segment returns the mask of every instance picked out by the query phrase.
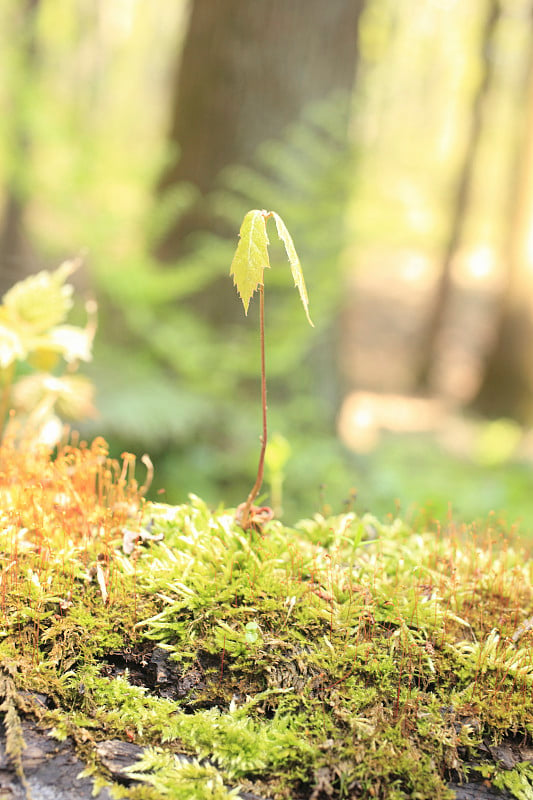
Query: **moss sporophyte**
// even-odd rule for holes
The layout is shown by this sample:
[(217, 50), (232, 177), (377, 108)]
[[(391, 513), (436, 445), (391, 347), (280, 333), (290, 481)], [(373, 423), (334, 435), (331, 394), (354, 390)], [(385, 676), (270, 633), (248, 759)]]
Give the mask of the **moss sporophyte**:
[(264, 311), (264, 269), (270, 267), (268, 248), (269, 242), (265, 223), (270, 219), (274, 220), (279, 238), (283, 242), (295, 284), (298, 289), (309, 324), (313, 326), (308, 310), (309, 302), (300, 262), (291, 236), (283, 220), (275, 211), (251, 210), (245, 216), (240, 229), (239, 240), (230, 271), (244, 308), (246, 315), (252, 295), (258, 290), (260, 298), (260, 323), (261, 383), (262, 426), (261, 447), (256, 480), (245, 502), (240, 505), (237, 511), (237, 520), (245, 530), (251, 527), (259, 527), (273, 515), (270, 509), (264, 507), (260, 509), (254, 508), (253, 503), (260, 491), (263, 480), (264, 464), (267, 441), (266, 365), (265, 360)]

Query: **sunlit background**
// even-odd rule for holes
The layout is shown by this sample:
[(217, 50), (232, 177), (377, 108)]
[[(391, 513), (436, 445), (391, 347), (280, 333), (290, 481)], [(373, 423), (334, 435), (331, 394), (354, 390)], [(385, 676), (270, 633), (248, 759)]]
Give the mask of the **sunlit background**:
[(228, 273), (240, 223), (248, 208), (278, 210), (291, 231), (306, 275), (315, 330), (308, 328), (280, 248), (272, 241), (273, 268), (266, 277), (266, 315), (271, 447), (264, 490), (288, 521), (326, 508), (338, 513), (347, 507), (422, 518), (519, 522), (526, 533), (533, 526), (533, 322), (533, 0), (282, 0), (113, 0), (4, 0), (0, 4), (0, 198), (0, 292), (27, 274), (81, 254), (84, 266), (76, 275), (79, 296), (98, 300), (99, 326), (91, 370), (99, 416), (77, 425), (85, 436), (105, 435), (114, 452), (149, 453), (155, 467), (154, 496), (176, 504), (193, 491), (212, 503), (240, 503), (253, 483), (260, 436), (258, 309), (244, 318)]

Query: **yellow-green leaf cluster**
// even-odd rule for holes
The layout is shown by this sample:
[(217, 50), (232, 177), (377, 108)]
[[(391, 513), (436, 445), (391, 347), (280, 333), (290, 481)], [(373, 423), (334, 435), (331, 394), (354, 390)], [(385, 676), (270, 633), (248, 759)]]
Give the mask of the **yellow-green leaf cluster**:
[[(79, 265), (79, 261), (67, 261), (53, 271), (44, 270), (17, 283), (4, 294), (0, 306), (0, 363), (1, 411), (4, 421), (8, 411), (13, 410), (41, 428), (53, 418), (58, 428), (61, 428), (55, 412), (77, 419), (93, 413), (92, 386), (88, 380), (73, 375), (80, 361), (90, 361), (92, 357), (92, 346), (95, 330), (95, 308), (88, 307), (89, 318), (85, 328), (65, 323), (73, 302), (74, 287), (66, 281)], [(19, 365), (23, 366), (23, 377), (18, 377)], [(61, 375), (66, 369), (69, 375)]]
[(68, 277), (76, 268), (75, 262), (68, 261), (63, 264), (53, 272), (42, 271), (19, 282), (6, 292), (3, 298), (3, 309), (8, 312), (14, 323), (26, 326), (34, 332), (39, 333), (46, 331), (63, 322), (72, 306), (73, 287), (65, 282)]

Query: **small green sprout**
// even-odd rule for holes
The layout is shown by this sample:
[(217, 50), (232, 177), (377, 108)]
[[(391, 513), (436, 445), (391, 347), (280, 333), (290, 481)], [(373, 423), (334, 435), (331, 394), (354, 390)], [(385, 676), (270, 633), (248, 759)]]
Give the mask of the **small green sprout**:
[(252, 620), (245, 625), (245, 640), (248, 644), (253, 645), (259, 641), (261, 634), (259, 625), (256, 621)]
[(259, 493), (263, 479), (264, 463), (267, 440), (267, 420), (264, 315), (264, 269), (270, 267), (268, 249), (269, 241), (266, 229), (267, 220), (272, 218), (275, 223), (278, 235), (284, 244), (291, 271), (309, 323), (313, 327), (308, 308), (309, 304), (307, 292), (299, 259), (291, 236), (283, 220), (275, 211), (255, 210), (247, 212), (240, 229), (240, 239), (232, 263), (230, 271), (239, 295), (243, 303), (245, 314), (247, 314), (250, 301), (255, 291), (259, 290), (260, 302), (261, 389), (262, 403), (263, 431), (261, 441), (261, 448), (256, 481), (245, 502), (238, 508), (237, 519), (245, 530), (252, 525), (251, 515), (253, 502)]

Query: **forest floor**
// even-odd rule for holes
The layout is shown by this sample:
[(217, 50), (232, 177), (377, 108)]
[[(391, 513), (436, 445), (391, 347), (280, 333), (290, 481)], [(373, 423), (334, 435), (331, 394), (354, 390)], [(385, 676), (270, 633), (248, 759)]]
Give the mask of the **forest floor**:
[(125, 453), (122, 465), (108, 459), (104, 441), (98, 440), (90, 447), (67, 447), (54, 459), (2, 448), (1, 712), (0, 796), (71, 799), (82, 797), (196, 800), (336, 800), (371, 797), (386, 800), (512, 797), (525, 800), (533, 795), (533, 620), (532, 565), (523, 542), (501, 530), (460, 528), (414, 530), (399, 519), (382, 522), (371, 515), (314, 516), (289, 529), (276, 520), (243, 532), (230, 509), (211, 510), (197, 497), (177, 507), (145, 503), (134, 475), (134, 459)]

